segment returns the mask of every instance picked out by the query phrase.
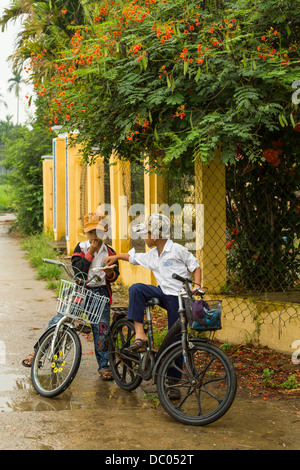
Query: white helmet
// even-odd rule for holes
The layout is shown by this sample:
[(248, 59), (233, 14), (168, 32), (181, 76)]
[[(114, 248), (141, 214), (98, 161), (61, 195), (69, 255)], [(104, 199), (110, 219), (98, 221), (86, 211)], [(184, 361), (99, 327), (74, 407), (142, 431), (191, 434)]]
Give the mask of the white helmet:
[(158, 213), (154, 213), (149, 216), (145, 222), (136, 225), (132, 227), (133, 231), (140, 234), (145, 234), (150, 233), (152, 238), (170, 238), (170, 220), (167, 216)]

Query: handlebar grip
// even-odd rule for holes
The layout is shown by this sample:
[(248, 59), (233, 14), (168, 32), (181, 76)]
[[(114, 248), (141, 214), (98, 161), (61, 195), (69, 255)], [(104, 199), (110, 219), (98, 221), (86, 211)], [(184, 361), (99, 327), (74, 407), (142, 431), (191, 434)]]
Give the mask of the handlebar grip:
[(57, 260), (47, 259), (43, 258), (42, 261), (49, 264), (54, 264), (60, 266), (64, 265), (63, 264), (62, 262)]
[(190, 282), (192, 281), (188, 278), (184, 278), (181, 276), (175, 273), (173, 273), (172, 276), (173, 279), (176, 279), (182, 282)]

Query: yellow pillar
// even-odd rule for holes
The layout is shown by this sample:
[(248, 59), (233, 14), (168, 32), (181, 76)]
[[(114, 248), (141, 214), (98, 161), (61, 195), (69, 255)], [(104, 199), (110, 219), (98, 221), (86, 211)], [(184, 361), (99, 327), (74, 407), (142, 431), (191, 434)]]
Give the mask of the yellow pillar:
[(112, 240), (114, 251), (121, 253), (125, 253), (129, 251), (131, 247), (131, 240), (128, 235), (128, 230), (130, 221), (128, 211), (131, 204), (131, 187), (130, 164), (131, 163), (119, 160), (117, 154), (114, 153), (111, 158), (111, 163), (115, 164), (110, 166), (110, 184), (111, 206), (112, 234)]
[(53, 230), (53, 155), (45, 155), (41, 157), (43, 162), (43, 204), (44, 226), (44, 231)]
[(95, 212), (95, 166), (93, 163), (92, 165), (88, 165), (87, 170), (87, 185), (88, 195), (87, 193), (88, 201), (88, 212), (90, 213)]
[[(144, 183), (144, 192), (145, 198), (144, 205), (145, 203), (146, 216), (161, 210), (163, 204), (168, 204), (168, 179), (165, 175), (153, 173), (150, 174), (148, 170), (148, 163), (146, 160), (145, 164)], [(154, 276), (151, 271), (151, 284), (157, 284), (156, 280)], [(169, 216), (169, 213), (165, 214)]]
[(154, 212), (157, 212), (162, 204), (169, 204), (168, 195), (168, 179), (167, 175), (153, 173), (149, 173), (147, 165), (147, 161), (145, 164), (144, 183), (145, 205), (146, 209), (149, 215)]
[(54, 237), (55, 241), (59, 241), (66, 236), (66, 167), (65, 169), (66, 138), (62, 137), (53, 139), (53, 221)]
[(92, 165), (88, 167), (88, 208), (89, 212), (96, 212), (98, 207), (105, 203), (104, 173), (104, 158), (98, 157)]
[[(213, 161), (208, 164), (204, 164), (199, 157), (195, 162), (195, 204), (203, 204), (203, 216), (197, 222), (196, 236), (198, 237), (198, 244), (197, 257), (200, 262), (202, 273), (202, 285), (209, 288), (209, 292), (214, 293), (219, 293), (221, 288), (226, 282), (226, 198), (225, 165), (220, 162), (219, 154)], [(199, 237), (201, 241), (199, 248)]]
[(66, 155), (66, 232), (67, 254), (70, 255), (73, 253), (74, 249), (78, 242), (78, 233), (82, 232), (80, 213), (80, 171), (79, 171), (81, 164), (81, 157), (79, 153), (79, 146), (68, 146), (70, 136), (68, 136)]

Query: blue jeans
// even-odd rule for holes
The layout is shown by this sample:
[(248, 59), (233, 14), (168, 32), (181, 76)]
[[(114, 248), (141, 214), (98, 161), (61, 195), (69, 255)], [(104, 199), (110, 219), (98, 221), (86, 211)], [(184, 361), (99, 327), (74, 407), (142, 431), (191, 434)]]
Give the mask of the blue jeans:
[[(109, 368), (108, 363), (108, 352), (102, 349), (106, 347), (107, 334), (109, 329), (110, 321), (110, 305), (108, 302), (105, 307), (99, 324), (91, 324), (94, 342), (95, 355), (98, 363), (98, 373), (103, 369)], [(106, 286), (99, 286), (97, 287), (89, 287), (88, 289), (95, 293), (109, 298), (108, 290)], [(48, 328), (58, 323), (58, 322), (63, 316), (64, 314), (58, 313), (51, 319), (48, 325)]]

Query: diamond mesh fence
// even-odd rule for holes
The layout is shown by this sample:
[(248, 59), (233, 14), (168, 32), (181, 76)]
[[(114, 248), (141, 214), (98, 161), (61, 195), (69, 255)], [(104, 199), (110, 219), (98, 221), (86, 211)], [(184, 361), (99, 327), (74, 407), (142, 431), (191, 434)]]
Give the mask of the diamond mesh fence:
[[(170, 216), (172, 224), (171, 238), (176, 242), (184, 245), (198, 258), (203, 274), (203, 285), (208, 287), (212, 295), (220, 296), (228, 302), (224, 315), (229, 320), (252, 321), (258, 325), (277, 322), (280, 329), (293, 319), (300, 320), (300, 257), (299, 253), (300, 225), (299, 215), (300, 207), (300, 194), (298, 168), (297, 164), (280, 169), (267, 161), (263, 163), (250, 163), (240, 157), (236, 163), (226, 167), (216, 160), (207, 165), (199, 163), (184, 171), (174, 168), (157, 182), (160, 197), (155, 210)], [(144, 251), (145, 245), (143, 240), (134, 238), (130, 232), (130, 225), (138, 217), (144, 218), (146, 201), (144, 172), (145, 168), (138, 163), (129, 165), (120, 165), (122, 192), (127, 198), (127, 205), (129, 225), (128, 247), (134, 246), (137, 251)], [(86, 194), (87, 174), (86, 166), (81, 167), (81, 183), (80, 212), (82, 218), (87, 209), (87, 198)], [(104, 163), (104, 185), (105, 203), (110, 204), (110, 195), (111, 185), (109, 163)]]

